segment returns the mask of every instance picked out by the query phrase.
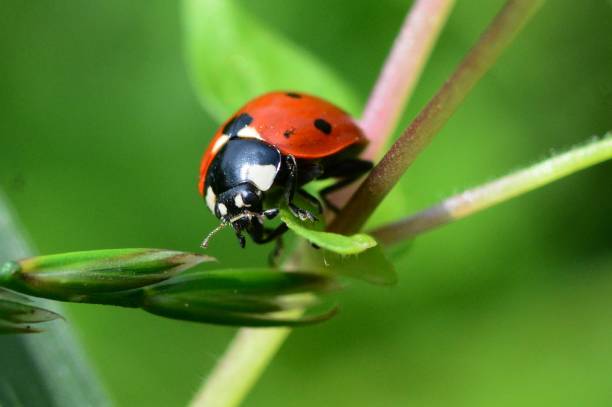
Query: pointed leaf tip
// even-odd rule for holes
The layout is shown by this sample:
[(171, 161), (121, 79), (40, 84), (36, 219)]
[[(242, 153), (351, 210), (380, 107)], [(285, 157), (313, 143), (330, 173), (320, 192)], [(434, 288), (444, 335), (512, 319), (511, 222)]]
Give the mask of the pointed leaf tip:
[(193, 253), (158, 249), (112, 249), (66, 253), (29, 258), (3, 266), (4, 278), (0, 280), (0, 284), (8, 288), (31, 295), (65, 301), (88, 302), (88, 296), (105, 293), (113, 293), (136, 289), (163, 281), (184, 271), (206, 262), (215, 261), (213, 257)]
[(63, 319), (60, 315), (52, 311), (31, 305), (3, 299), (0, 298), (0, 320), (16, 323), (35, 323), (46, 322), (58, 319)]
[(7, 289), (3, 288), (0, 287), (0, 299), (8, 300), (23, 303), (29, 303), (32, 301), (31, 297), (26, 296)]
[(281, 218), (293, 232), (322, 248), (343, 255), (350, 255), (360, 253), (377, 245), (376, 239), (366, 234), (361, 233), (350, 236), (327, 232), (320, 230), (322, 225), (305, 222), (298, 220), (287, 209), (281, 209)]

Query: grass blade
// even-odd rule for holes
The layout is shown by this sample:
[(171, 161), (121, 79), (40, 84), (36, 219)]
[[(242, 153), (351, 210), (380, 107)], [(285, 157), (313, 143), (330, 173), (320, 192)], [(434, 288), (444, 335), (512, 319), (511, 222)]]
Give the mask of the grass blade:
[[(47, 327), (43, 335), (0, 335), (0, 359), (2, 363), (0, 374), (0, 405), (47, 406), (59, 407), (104, 406), (111, 405), (109, 401), (68, 325), (55, 323)], [(0, 191), (0, 261), (27, 256), (31, 253), (10, 213)], [(52, 309), (56, 312), (61, 312), (61, 307), (39, 300), (41, 307)], [(0, 330), (15, 328), (7, 323), (2, 323)], [(21, 328), (22, 332), (32, 332), (32, 328)], [(2, 296), (12, 295), (2, 289)]]

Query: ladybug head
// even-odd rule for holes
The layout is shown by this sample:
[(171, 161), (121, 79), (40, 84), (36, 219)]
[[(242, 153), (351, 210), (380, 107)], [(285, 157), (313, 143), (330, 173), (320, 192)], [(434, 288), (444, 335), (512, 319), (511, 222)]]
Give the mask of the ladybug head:
[[(234, 224), (240, 225), (244, 224), (244, 219), (249, 215), (254, 216), (262, 212), (262, 192), (250, 183), (242, 183), (220, 194), (215, 205), (214, 212), (216, 216), (224, 222)], [(241, 228), (243, 231), (245, 228)]]
[[(220, 194), (216, 200), (213, 209), (215, 216), (221, 220), (221, 224), (212, 231), (211, 231), (202, 244), (202, 247), (207, 247), (209, 240), (214, 234), (230, 224), (240, 238), (243, 231), (249, 231), (253, 229), (253, 224), (256, 223), (260, 226), (265, 218), (272, 219), (278, 212), (278, 210), (269, 210), (263, 211), (262, 199), (263, 195), (261, 191), (255, 186), (248, 182), (244, 182)], [(241, 246), (245, 245), (241, 237)]]

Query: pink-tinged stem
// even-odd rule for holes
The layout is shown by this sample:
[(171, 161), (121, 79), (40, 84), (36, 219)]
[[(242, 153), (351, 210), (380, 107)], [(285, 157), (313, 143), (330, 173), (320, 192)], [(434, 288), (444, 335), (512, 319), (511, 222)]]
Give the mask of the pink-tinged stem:
[(356, 232), (361, 229), (369, 217), (420, 153), (429, 143), (456, 110), (479, 80), (493, 65), (503, 50), (508, 46), (530, 18), (544, 2), (544, 0), (509, 0), (498, 14), (454, 73), (391, 148), (362, 184), (329, 228), (332, 232), (348, 234)]
[(405, 219), (378, 228), (370, 232), (374, 235), (381, 244), (389, 245), (400, 242), (440, 226), (465, 217), (528, 192), (569, 175), (612, 158), (612, 131), (602, 138), (516, 172), (448, 198), (436, 205)]
[[(417, 0), (407, 14), (402, 26), (369, 97), (360, 124), (369, 140), (369, 144), (362, 157), (375, 162), (382, 154), (386, 144), (393, 134), (396, 127), (418, 81), (435, 43), (446, 22), (455, 0)], [(359, 183), (350, 186), (330, 195), (331, 201), (338, 207), (343, 207), (357, 189)]]
[(371, 143), (364, 153), (364, 158), (375, 161), (380, 155), (388, 139), (396, 128), (401, 115), (412, 94), (435, 43), (441, 31), (454, 4), (454, 0), (417, 0), (408, 14), (390, 52), (366, 105), (360, 124)]
[[(398, 119), (415, 84), (436, 39), (445, 22), (454, 0), (417, 0), (406, 19), (373, 92), (369, 101), (365, 110), (362, 124), (372, 143), (368, 150), (371, 157), (376, 156), (397, 125)], [(213, 405), (227, 407), (233, 407), (240, 404), (290, 332), (289, 328), (270, 328), (265, 330), (241, 329), (236, 337), (192, 402), (193, 407)], [(298, 254), (289, 260), (297, 263)]]

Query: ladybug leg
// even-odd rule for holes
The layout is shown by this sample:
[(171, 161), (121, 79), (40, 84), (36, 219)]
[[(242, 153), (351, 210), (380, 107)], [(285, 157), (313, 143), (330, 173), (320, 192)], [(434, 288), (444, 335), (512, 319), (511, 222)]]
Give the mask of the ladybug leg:
[(288, 229), (287, 225), (284, 223), (279, 224), (275, 229), (265, 228), (259, 224), (249, 231), (249, 233), (253, 239), (254, 243), (262, 244), (267, 243), (273, 240), (281, 237)]
[(319, 162), (312, 162), (305, 165), (300, 166), (300, 170), (298, 176), (298, 184), (303, 185), (313, 180), (321, 177), (325, 173), (323, 165)]
[(277, 208), (273, 208), (264, 211), (263, 214), (267, 219), (274, 219), (280, 212), (281, 211)]
[(325, 207), (331, 211), (334, 215), (336, 215), (340, 212), (340, 208), (332, 202), (325, 196), (322, 196), (321, 198), (324, 203)]
[(275, 245), (273, 250), (270, 253), (268, 257), (268, 264), (270, 267), (274, 267), (278, 266), (280, 257), (282, 253), (284, 245), (283, 242), (282, 236), (278, 236), (275, 241)]
[(277, 265), (283, 246), (282, 236), (288, 229), (285, 223), (282, 223), (274, 229), (266, 228), (259, 223), (254, 223), (249, 230), (249, 233), (253, 239), (254, 242), (260, 244), (267, 243), (273, 240), (275, 241), (275, 247), (269, 255), (268, 258), (268, 264), (272, 267)]
[(282, 239), (282, 235), (289, 229), (285, 223), (281, 223), (279, 226), (274, 229), (270, 231), (266, 237), (266, 240), (269, 241), (274, 239), (278, 241)]
[(329, 186), (322, 189), (319, 193), (326, 206), (335, 213), (339, 213), (339, 208), (332, 203), (328, 198), (327, 195), (350, 184), (373, 168), (372, 162), (359, 159), (347, 159), (332, 166), (325, 172), (321, 178), (338, 178), (337, 182)]
[(307, 220), (312, 222), (318, 220), (312, 213), (296, 206), (293, 202), (294, 195), (297, 189), (297, 178), (298, 174), (296, 161), (293, 155), (287, 155), (285, 163), (287, 167), (288, 173), (284, 196), (288, 206), (293, 215), (303, 221)]
[(246, 241), (245, 237), (240, 233), (242, 232), (236, 232), (236, 236), (239, 242), (239, 244), (241, 248), (245, 248)]
[(321, 202), (314, 196), (305, 190), (304, 189), (300, 189), (296, 192), (301, 196), (309, 203), (314, 207), (316, 207), (319, 214), (323, 213), (323, 208)]
[(327, 208), (335, 214), (337, 214), (340, 212), (340, 208), (333, 203), (329, 199), (327, 195), (348, 185), (352, 183), (356, 179), (354, 178), (350, 179), (342, 179), (335, 183), (325, 188), (320, 191), (321, 198)]

